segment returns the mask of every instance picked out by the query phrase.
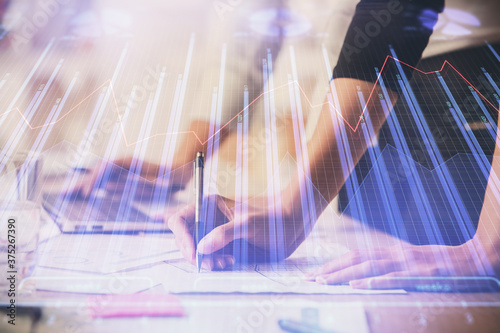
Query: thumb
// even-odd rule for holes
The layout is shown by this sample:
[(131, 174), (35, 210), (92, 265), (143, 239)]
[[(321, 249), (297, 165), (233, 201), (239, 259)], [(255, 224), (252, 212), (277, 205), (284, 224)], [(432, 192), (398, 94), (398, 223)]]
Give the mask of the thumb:
[(210, 254), (215, 252), (223, 248), (235, 239), (235, 225), (233, 221), (231, 221), (214, 229), (202, 239), (198, 245), (197, 249), (200, 254)]

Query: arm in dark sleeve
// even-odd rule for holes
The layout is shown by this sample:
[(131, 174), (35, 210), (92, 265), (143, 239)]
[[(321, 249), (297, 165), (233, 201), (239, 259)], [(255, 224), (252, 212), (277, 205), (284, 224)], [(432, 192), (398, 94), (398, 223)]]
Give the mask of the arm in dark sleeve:
[[(347, 32), (338, 62), (333, 72), (333, 78), (352, 78), (376, 83), (375, 67), (381, 68), (389, 54), (391, 56), (390, 45), (395, 52), (397, 59), (411, 66), (416, 66), (428, 42), (439, 13), (443, 10), (445, 0), (361, 0), (357, 6), (355, 14)], [(403, 66), (409, 79), (411, 77), (412, 71), (410, 67)], [(395, 83), (390, 80), (386, 83), (396, 92)]]

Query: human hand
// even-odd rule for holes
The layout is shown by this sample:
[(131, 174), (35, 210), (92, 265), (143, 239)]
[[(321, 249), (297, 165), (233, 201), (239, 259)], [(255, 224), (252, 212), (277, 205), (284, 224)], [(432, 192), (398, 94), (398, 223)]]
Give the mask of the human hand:
[(414, 284), (414, 280), (404, 279), (410, 277), (423, 278), (427, 277), (460, 276), (476, 276), (485, 275), (485, 270), (482, 269), (484, 263), (474, 254), (472, 240), (460, 246), (429, 245), (425, 246), (405, 245), (396, 245), (391, 247), (375, 249), (361, 249), (353, 250), (338, 258), (329, 262), (308, 275), (308, 279), (323, 284), (337, 284), (349, 282), (353, 288), (364, 289), (379, 289), (410, 288), (415, 287), (407, 283)]
[[(243, 258), (234, 258), (233, 246), (235, 242), (243, 240), (248, 244), (250, 257), (242, 260), (282, 260), (289, 256), (305, 238), (306, 234), (302, 218), (298, 218), (296, 214), (280, 213), (279, 224), (275, 220), (270, 223), (269, 211), (277, 212), (276, 207), (267, 207), (265, 198), (253, 198), (247, 203), (241, 204), (220, 196), (213, 195), (203, 199), (209, 202), (208, 206), (213, 205), (215, 211), (212, 216), (208, 215), (208, 220), (206, 224), (210, 230), (198, 245), (198, 252), (205, 255), (202, 265), (205, 269), (225, 269)], [(186, 260), (194, 264), (196, 256), (193, 237), (195, 209), (194, 204), (186, 207), (168, 220), (169, 227), (175, 235), (177, 245)], [(242, 211), (249, 212), (242, 215)]]
[[(168, 219), (168, 226), (175, 236), (175, 242), (185, 259), (193, 265), (196, 263), (196, 254), (194, 241), (195, 227), (195, 203), (186, 206)], [(204, 256), (202, 260), (202, 267), (207, 270), (222, 269), (234, 265), (234, 256), (223, 251), (219, 251), (209, 256)], [(212, 225), (221, 226), (229, 222), (228, 216), (232, 216), (231, 212), (220, 196), (213, 196), (203, 199), (207, 201), (216, 201), (215, 215), (212, 219)]]
[(80, 178), (77, 185), (71, 191), (76, 192), (85, 197), (99, 195), (99, 191), (103, 190), (112, 193), (121, 193), (124, 189), (125, 184), (127, 179), (134, 182), (139, 182), (141, 189), (141, 196), (147, 196), (148, 193), (153, 193), (155, 187), (160, 185), (167, 187), (171, 190), (179, 190), (183, 188), (176, 180), (172, 173), (168, 179), (168, 185), (160, 182), (164, 182), (165, 178), (159, 178), (160, 167), (155, 164), (147, 162), (142, 162), (141, 174), (136, 174), (130, 171), (133, 163), (133, 158), (126, 158), (117, 160), (98, 163), (92, 168), (84, 176)]

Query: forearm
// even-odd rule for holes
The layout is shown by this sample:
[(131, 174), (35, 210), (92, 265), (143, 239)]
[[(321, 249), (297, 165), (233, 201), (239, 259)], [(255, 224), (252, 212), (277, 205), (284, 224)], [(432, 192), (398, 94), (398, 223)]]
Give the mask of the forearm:
[[(315, 190), (315, 202), (316, 216), (320, 215), (328, 203), (334, 199), (345, 182), (347, 177), (367, 149), (367, 143), (358, 124), (362, 115), (369, 115), (374, 132), (377, 133), (386, 119), (386, 115), (378, 99), (368, 99), (371, 93), (375, 96), (381, 93), (380, 88), (372, 83), (355, 79), (340, 78), (334, 80), (335, 92), (331, 92), (338, 100), (341, 110), (336, 110), (328, 101), (328, 97), (323, 108), (314, 134), (307, 144), (308, 161), (304, 162), (308, 164), (310, 171), (310, 180), (307, 174), (303, 177), (298, 177), (293, 180), (285, 193), (288, 202), (287, 207), (294, 207), (295, 210), (300, 209), (301, 191), (303, 192), (307, 182), (311, 182)], [(345, 138), (347, 142), (338, 142), (338, 131), (342, 125), (345, 129)], [(341, 155), (349, 155), (353, 162), (348, 165), (342, 165)], [(367, 105), (361, 105), (357, 97), (361, 92), (367, 101)], [(392, 103), (396, 101), (396, 93), (390, 92)], [(345, 149), (348, 145), (349, 149)]]
[[(330, 202), (337, 194), (348, 176), (367, 148), (365, 139), (357, 125), (364, 109), (369, 114), (374, 133), (378, 132), (384, 121), (386, 116), (378, 99), (368, 97), (377, 95), (382, 92), (376, 84), (379, 79), (374, 67), (381, 68), (394, 51), (399, 60), (412, 66), (416, 66), (427, 44), (438, 15), (443, 6), (443, 0), (361, 0), (357, 6), (355, 14), (347, 33), (339, 58), (333, 72), (335, 91), (331, 93), (337, 98), (341, 110), (332, 110), (329, 104), (325, 103), (314, 136), (308, 144), (308, 162), (312, 184), (318, 189), (316, 197), (316, 209), (320, 212), (324, 209), (325, 203)], [(297, 178), (286, 194), (293, 205), (297, 205), (301, 187), (301, 177)], [(389, 66), (385, 72), (387, 88), (397, 91), (398, 87), (397, 80), (392, 79), (399, 73)], [(346, 122), (345, 135), (342, 143), (337, 142), (338, 128), (333, 122)], [(341, 164), (343, 154), (350, 157), (352, 163), (346, 166)], [(405, 75), (410, 79), (412, 72), (411, 67), (404, 66)], [(361, 91), (368, 105), (361, 105), (358, 95)], [(373, 18), (383, 15), (386, 19), (383, 23)], [(392, 92), (390, 98), (394, 102), (396, 94)], [(360, 44), (360, 36), (365, 36), (364, 43)], [(341, 113), (342, 117), (336, 117), (335, 112)], [(372, 32), (375, 24), (378, 33)], [(426, 24), (422, 24), (424, 17)]]
[[(477, 232), (473, 239), (473, 242), (477, 250), (484, 260), (488, 260), (497, 274), (500, 274), (500, 184), (498, 180), (500, 176), (500, 138), (497, 136), (497, 143), (494, 155), (483, 206), (480, 217)], [(500, 129), (500, 121), (499, 126)]]

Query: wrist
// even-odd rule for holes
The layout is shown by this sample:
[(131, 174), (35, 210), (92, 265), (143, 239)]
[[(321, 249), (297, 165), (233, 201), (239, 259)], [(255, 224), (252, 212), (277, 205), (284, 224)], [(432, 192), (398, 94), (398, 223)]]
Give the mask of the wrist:
[(487, 242), (481, 237), (476, 234), (472, 239), (465, 244), (471, 248), (469, 249), (476, 252), (484, 266), (488, 267), (489, 265), (494, 271), (496, 276), (500, 276), (500, 262), (499, 253), (500, 245), (497, 240), (493, 241), (489, 238)]

